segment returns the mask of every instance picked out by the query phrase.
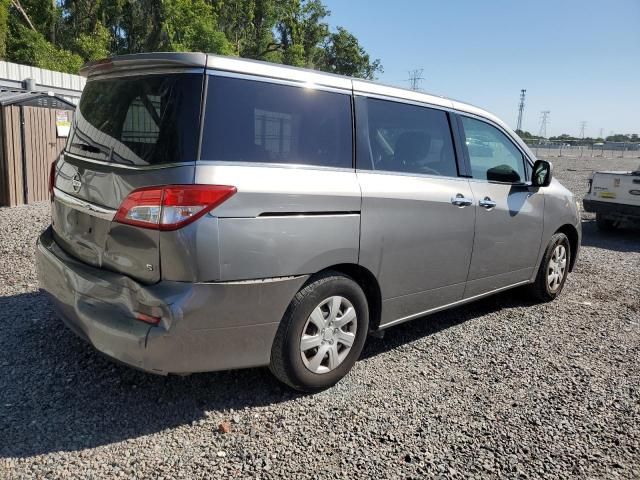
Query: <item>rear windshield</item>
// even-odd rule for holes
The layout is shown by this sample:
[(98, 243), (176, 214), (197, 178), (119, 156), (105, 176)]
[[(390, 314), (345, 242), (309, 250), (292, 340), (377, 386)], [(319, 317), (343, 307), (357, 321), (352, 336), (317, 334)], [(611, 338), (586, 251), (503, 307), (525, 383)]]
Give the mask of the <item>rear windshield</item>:
[(165, 75), (157, 74), (88, 81), (84, 90), (75, 116), (74, 127), (68, 142), (68, 151), (87, 157), (119, 163), (135, 165), (151, 165), (192, 161), (196, 160), (203, 74), (177, 74)]
[(201, 159), (215, 161), (308, 165), (338, 168), (352, 168), (352, 132), (350, 95), (306, 88), (249, 80), (214, 76), (209, 79), (204, 126)]

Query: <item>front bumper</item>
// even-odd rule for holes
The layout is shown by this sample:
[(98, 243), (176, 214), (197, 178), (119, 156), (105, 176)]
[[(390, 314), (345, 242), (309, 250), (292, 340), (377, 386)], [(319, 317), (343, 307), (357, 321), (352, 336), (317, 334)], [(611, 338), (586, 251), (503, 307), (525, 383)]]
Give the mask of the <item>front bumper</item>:
[[(216, 283), (193, 283), (164, 281), (150, 286), (141, 284), (124, 275), (90, 266), (78, 261), (67, 254), (55, 243), (50, 227), (39, 238), (37, 244), (37, 265), (40, 287), (51, 295), (57, 311), (69, 328), (91, 343), (96, 349), (110, 357), (137, 368), (159, 374), (210, 371), (268, 365), (270, 357), (271, 346), (281, 319), (292, 298), (308, 277), (302, 276), (265, 280)], [(162, 317), (159, 325), (150, 325), (135, 319), (136, 312)]]

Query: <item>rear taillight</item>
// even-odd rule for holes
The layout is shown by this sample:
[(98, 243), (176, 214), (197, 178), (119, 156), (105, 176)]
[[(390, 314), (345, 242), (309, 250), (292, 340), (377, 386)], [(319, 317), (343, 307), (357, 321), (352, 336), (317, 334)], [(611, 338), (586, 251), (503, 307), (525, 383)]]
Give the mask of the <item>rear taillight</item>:
[(216, 185), (170, 185), (164, 186), (147, 187), (135, 190), (128, 195), (122, 203), (115, 216), (114, 221), (144, 228), (163, 230), (176, 230), (196, 220), (222, 203), (236, 193), (236, 188), (232, 186)]
[(49, 175), (49, 178), (48, 189), (50, 200), (53, 202), (55, 181), (56, 169), (57, 160), (51, 164)]

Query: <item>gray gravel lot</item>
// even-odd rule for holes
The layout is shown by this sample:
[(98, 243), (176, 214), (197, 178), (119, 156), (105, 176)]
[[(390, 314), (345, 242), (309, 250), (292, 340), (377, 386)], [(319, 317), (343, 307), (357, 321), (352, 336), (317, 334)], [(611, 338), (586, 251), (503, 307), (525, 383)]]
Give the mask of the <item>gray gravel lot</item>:
[[(393, 328), (381, 339), (371, 338), (351, 374), (335, 388), (310, 397), (284, 389), (265, 369), (193, 375), (189, 377), (157, 377), (111, 363), (78, 339), (55, 318), (45, 296), (38, 293), (33, 251), (34, 238), (48, 224), (48, 204), (0, 210), (0, 478), (137, 477), (141, 478), (280, 477), (298, 478), (463, 476), (640, 478), (640, 231), (631, 229), (605, 235), (598, 233), (591, 218), (585, 214), (583, 247), (579, 262), (561, 297), (551, 304), (533, 305), (517, 290)], [(556, 175), (581, 198), (592, 168), (635, 169), (640, 160), (554, 159)], [(220, 434), (217, 427), (225, 420), (231, 423), (231, 433)]]

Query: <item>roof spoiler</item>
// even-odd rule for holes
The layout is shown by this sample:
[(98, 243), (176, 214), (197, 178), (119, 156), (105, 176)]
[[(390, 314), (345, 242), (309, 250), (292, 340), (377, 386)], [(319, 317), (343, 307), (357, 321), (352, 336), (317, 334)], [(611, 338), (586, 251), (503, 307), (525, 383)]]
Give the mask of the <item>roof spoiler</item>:
[(80, 71), (80, 75), (87, 77), (118, 71), (141, 70), (175, 68), (205, 68), (207, 63), (207, 55), (203, 53), (179, 52), (160, 52), (156, 53), (147, 53), (116, 56), (88, 63), (83, 66)]

